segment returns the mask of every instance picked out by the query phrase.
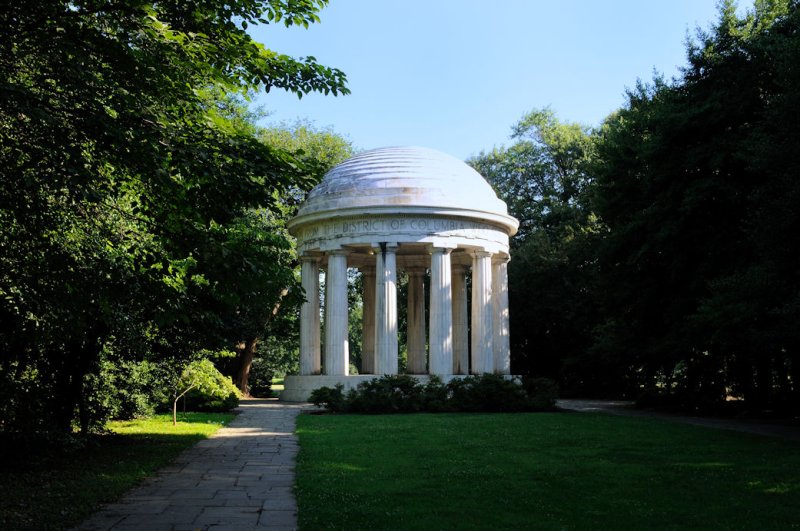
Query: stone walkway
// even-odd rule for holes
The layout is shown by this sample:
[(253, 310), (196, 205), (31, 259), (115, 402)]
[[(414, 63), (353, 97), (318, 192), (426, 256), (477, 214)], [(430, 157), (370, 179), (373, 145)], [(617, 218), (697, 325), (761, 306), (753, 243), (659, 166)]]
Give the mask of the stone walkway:
[(294, 465), (298, 447), (294, 431), (296, 417), (308, 404), (289, 404), (271, 400), (242, 400), (240, 407), (241, 413), (228, 426), (221, 429), (211, 438), (200, 442), (180, 455), (171, 465), (160, 470), (157, 475), (126, 494), (120, 501), (106, 506), (75, 529), (87, 531), (103, 530), (134, 531), (254, 530), (258, 529), (291, 530), (297, 528), (297, 506), (293, 490), (295, 479)]

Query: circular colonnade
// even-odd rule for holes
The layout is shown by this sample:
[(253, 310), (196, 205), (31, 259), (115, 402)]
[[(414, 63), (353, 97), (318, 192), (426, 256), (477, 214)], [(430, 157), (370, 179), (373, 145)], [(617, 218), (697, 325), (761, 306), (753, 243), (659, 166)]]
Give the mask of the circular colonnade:
[[(446, 381), (455, 375), (491, 373), (510, 374), (507, 263), (509, 259), (509, 240), (519, 225), (482, 176), (464, 162), (440, 152), (420, 147), (389, 147), (362, 152), (332, 169), (311, 192), (288, 227), (296, 239), (306, 300), (300, 311), (300, 375), (286, 377), (282, 400), (305, 401), (313, 389), (342, 383), (346, 390), (375, 375), (398, 374), (397, 278), (400, 271), (408, 274), (407, 343), (407, 373), (423, 375), (436, 374)], [(347, 268), (358, 268), (363, 276), (363, 326), (361, 375), (349, 376)], [(325, 273), (325, 315), (324, 338), (320, 331), (320, 271)], [(429, 322), (425, 318), (424, 275), (430, 271)], [(467, 277), (471, 274), (471, 312), (468, 306)]]

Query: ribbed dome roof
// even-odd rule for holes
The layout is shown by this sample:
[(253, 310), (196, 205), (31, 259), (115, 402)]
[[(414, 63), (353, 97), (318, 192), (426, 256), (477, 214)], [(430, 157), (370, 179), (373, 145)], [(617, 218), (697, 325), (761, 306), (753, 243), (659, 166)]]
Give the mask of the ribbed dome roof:
[(313, 189), (299, 211), (295, 223), (306, 217), (318, 219), (329, 213), (333, 216), (347, 215), (348, 212), (369, 210), (376, 213), (389, 209), (396, 214), (423, 208), (429, 212), (433, 209), (453, 214), (464, 210), (470, 218), (485, 212), (487, 218), (508, 226), (512, 233), (516, 231), (516, 220), (507, 215), (507, 208), (483, 177), (463, 161), (439, 151), (420, 147), (384, 147), (363, 152), (336, 166), (324, 176), (321, 183)]

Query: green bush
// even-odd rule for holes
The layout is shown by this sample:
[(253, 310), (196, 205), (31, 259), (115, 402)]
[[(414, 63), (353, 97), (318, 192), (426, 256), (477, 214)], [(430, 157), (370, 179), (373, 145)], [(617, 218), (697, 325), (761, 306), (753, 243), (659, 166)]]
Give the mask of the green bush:
[(272, 380), (275, 374), (271, 365), (264, 358), (255, 358), (252, 363), (248, 380), (249, 392), (251, 396), (257, 397), (268, 398), (272, 396)]
[(311, 393), (310, 401), (319, 407), (323, 407), (334, 413), (343, 412), (345, 409), (345, 398), (342, 384), (337, 384), (334, 388), (326, 387), (322, 387), (315, 390)]
[(527, 376), (522, 378), (522, 385), (528, 397), (530, 407), (535, 410), (552, 410), (555, 406), (558, 395), (558, 387), (555, 381), (551, 379), (538, 377), (529, 377)]
[(472, 376), (461, 379), (456, 379), (449, 382), (448, 387), (451, 407), (457, 411), (492, 412), (504, 412), (523, 411), (528, 409), (528, 400), (524, 388), (517, 383), (502, 376), (493, 374), (485, 374), (478, 376)]
[(450, 411), (452, 407), (448, 399), (449, 394), (448, 389), (444, 384), (440, 377), (435, 375), (431, 375), (428, 382), (423, 389), (423, 394), (424, 410), (432, 412), (441, 412)]
[(334, 412), (371, 413), (408, 413), (425, 411), (432, 412), (460, 411), (465, 412), (513, 412), (546, 410), (554, 408), (557, 388), (551, 380), (536, 379), (521, 383), (493, 373), (454, 379), (445, 385), (439, 377), (431, 376), (425, 386), (409, 375), (388, 375), (363, 382), (355, 389), (345, 393), (340, 383), (335, 388), (323, 387), (314, 391), (311, 396), (311, 402)]
[(179, 383), (179, 388), (191, 388), (183, 397), (186, 410), (197, 411), (222, 412), (235, 408), (239, 403), (240, 393), (229, 377), (222, 375), (210, 360), (204, 359), (192, 363), (185, 368)]
[(416, 379), (407, 375), (388, 375), (374, 379), (359, 384), (351, 399), (348, 395), (348, 410), (353, 412), (366, 413), (407, 413), (421, 411), (424, 405), (424, 388)]
[(147, 361), (122, 361), (109, 355), (100, 362), (97, 372), (84, 375), (84, 418), (93, 430), (102, 429), (107, 419), (128, 420), (153, 414), (158, 404), (164, 400), (165, 396), (160, 384), (160, 375), (157, 365)]

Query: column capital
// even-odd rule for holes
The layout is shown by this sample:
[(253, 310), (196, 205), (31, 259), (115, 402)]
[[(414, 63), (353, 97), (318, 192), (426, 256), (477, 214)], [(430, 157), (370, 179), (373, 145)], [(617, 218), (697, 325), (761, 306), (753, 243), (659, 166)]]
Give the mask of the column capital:
[(470, 251), (469, 252), (470, 255), (475, 257), (482, 258), (492, 257), (493, 253), (490, 252), (482, 249), (475, 249)]
[(339, 247), (339, 248), (328, 250), (324, 253), (328, 256), (335, 256), (348, 255), (352, 252), (350, 250)]
[(300, 262), (303, 263), (317, 263), (320, 261), (320, 257), (315, 255), (304, 254), (299, 257)]
[(453, 251), (454, 247), (432, 246), (431, 245), (428, 249), (428, 253), (432, 255), (435, 254), (449, 254)]

